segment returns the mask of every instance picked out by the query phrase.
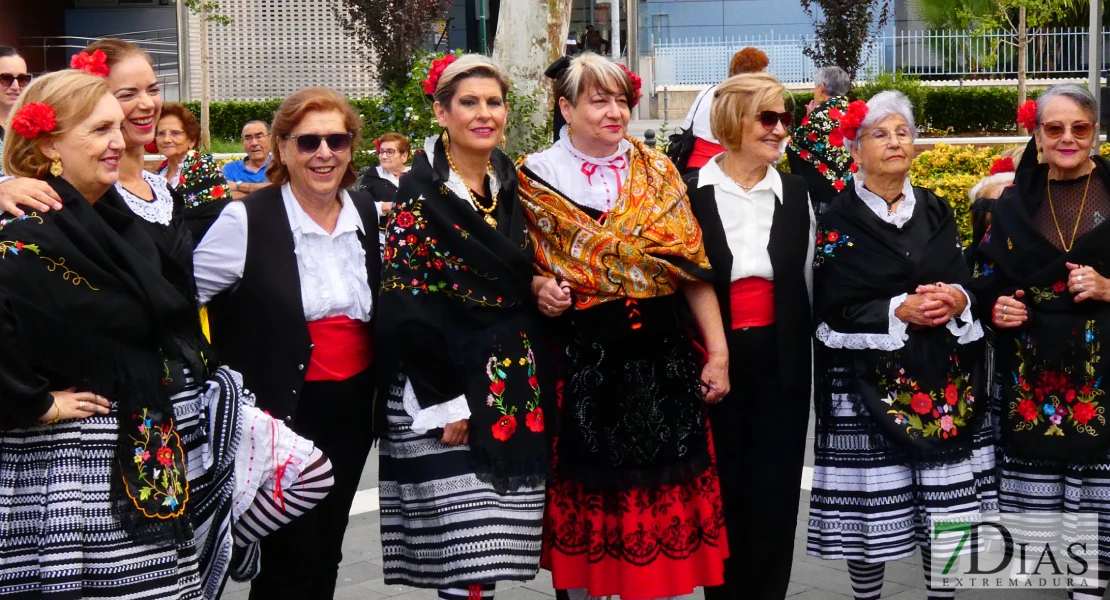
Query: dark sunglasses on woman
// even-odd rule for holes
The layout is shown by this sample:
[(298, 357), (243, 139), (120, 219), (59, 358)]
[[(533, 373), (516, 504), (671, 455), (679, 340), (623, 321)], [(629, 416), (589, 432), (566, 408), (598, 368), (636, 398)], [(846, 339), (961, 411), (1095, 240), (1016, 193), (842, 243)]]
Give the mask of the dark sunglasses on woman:
[(349, 150), (352, 142), (353, 134), (348, 132), (322, 135), (316, 134), (307, 134), (286, 136), (286, 139), (290, 139), (295, 141), (299, 152), (303, 154), (314, 154), (320, 147), (321, 142), (326, 142), (329, 148), (333, 152), (345, 152)]
[(774, 129), (777, 123), (781, 122), (784, 128), (789, 129), (793, 124), (794, 117), (791, 112), (762, 111), (758, 114), (758, 118), (763, 127), (769, 130)]
[(0, 86), (9, 87), (17, 80), (21, 88), (29, 85), (32, 80), (32, 75), (24, 73), (24, 74), (17, 75), (9, 73), (0, 73)]
[[(1053, 139), (1057, 139), (1063, 136), (1068, 126), (1061, 122), (1057, 121), (1050, 121), (1041, 125), (1043, 131), (1046, 136)], [(1072, 123), (1070, 127), (1073, 137), (1080, 139), (1084, 139), (1091, 135), (1094, 128), (1094, 124), (1090, 122), (1081, 121)]]

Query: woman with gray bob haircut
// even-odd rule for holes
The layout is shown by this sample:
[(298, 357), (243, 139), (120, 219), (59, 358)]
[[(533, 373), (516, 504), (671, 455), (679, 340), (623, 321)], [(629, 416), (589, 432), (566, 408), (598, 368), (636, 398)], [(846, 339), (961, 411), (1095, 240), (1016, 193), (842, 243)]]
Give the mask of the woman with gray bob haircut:
[(834, 139), (832, 134), (840, 128), (840, 120), (847, 109), (851, 80), (847, 73), (839, 67), (829, 66), (818, 69), (814, 75), (814, 98), (807, 106), (807, 114), (795, 130), (787, 147), (787, 156), (792, 174), (801, 176), (806, 181), (815, 211), (819, 216), (831, 200), (845, 189), (852, 179), (855, 167), (849, 151), (839, 139)]
[(975, 518), (980, 512), (996, 510), (993, 448), (983, 402), (977, 402), (970, 378), (979, 357), (983, 329), (972, 315), (974, 297), (964, 290), (971, 282), (951, 207), (931, 191), (910, 185), (914, 132), (911, 102), (899, 92), (882, 92), (866, 103), (853, 101), (840, 123), (860, 172), (851, 188), (831, 202), (816, 235), (814, 276), (816, 415), (815, 460), (808, 535), (808, 553), (826, 559), (846, 559), (856, 599), (879, 598), (886, 562), (904, 559), (921, 550), (929, 598), (952, 598), (953, 590), (930, 587), (930, 522), (953, 513)]
[(827, 66), (818, 69), (813, 76), (815, 89), (815, 99), (816, 101), (819, 93), (827, 97), (846, 96), (849, 92), (851, 88), (851, 78), (842, 68), (835, 66)]

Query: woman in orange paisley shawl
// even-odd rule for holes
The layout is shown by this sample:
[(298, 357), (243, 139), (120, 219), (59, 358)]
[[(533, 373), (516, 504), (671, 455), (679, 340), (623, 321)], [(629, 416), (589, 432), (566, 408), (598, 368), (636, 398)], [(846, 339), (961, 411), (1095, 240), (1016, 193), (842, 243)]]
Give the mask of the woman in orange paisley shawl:
[(588, 53), (554, 66), (559, 107), (568, 124), (553, 147), (525, 159), (521, 165), (519, 193), (536, 254), (534, 288), (542, 314), (558, 321), (565, 364), (560, 433), (554, 480), (549, 484), (542, 564), (552, 571), (555, 588), (575, 599), (616, 595), (631, 600), (685, 595), (698, 586), (721, 584), (727, 548), (716, 469), (709, 440), (705, 403), (718, 401), (729, 390), (727, 347), (698, 223), (692, 214), (679, 173), (666, 157), (625, 135), (631, 108), (639, 98), (637, 79), (619, 64)]

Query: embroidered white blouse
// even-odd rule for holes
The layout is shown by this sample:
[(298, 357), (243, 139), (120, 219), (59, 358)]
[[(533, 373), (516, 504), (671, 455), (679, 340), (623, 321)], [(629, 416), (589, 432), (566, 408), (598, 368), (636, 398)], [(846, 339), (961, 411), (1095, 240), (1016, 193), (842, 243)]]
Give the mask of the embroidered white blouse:
[[(775, 168), (768, 168), (765, 177), (747, 192), (724, 173), (719, 164), (721, 156), (709, 161), (699, 172), (698, 187), (713, 186), (718, 211), (733, 260), (730, 282), (753, 276), (773, 281), (774, 273), (768, 248), (772, 223), (777, 203), (782, 204), (783, 192), (781, 175)], [(813, 262), (814, 245), (810, 242), (808, 250), (804, 276), (808, 293), (812, 304)], [(809, 208), (809, 240), (816, 239), (816, 219), (810, 203)]]
[(157, 174), (143, 171), (142, 175), (144, 180), (153, 191), (154, 197), (153, 201), (148, 201), (133, 194), (124, 188), (121, 182), (116, 182), (115, 187), (130, 209), (138, 216), (149, 222), (168, 226), (172, 220), (174, 205), (173, 198), (165, 178)]
[(604, 212), (615, 209), (628, 179), (629, 171), (629, 156), (631, 145), (626, 139), (621, 139), (616, 153), (606, 157), (598, 158), (587, 156), (573, 146), (564, 126), (559, 141), (546, 150), (529, 156), (524, 163), (542, 179), (579, 205)]
[[(340, 191), (339, 195), (342, 205), (334, 231), (330, 235), (308, 216), (294, 196), (289, 184), (284, 184), (281, 191), (293, 235), (305, 320), (312, 321), (339, 315), (366, 322), (372, 317), (372, 296), (367, 277), (364, 249), (358, 237), (358, 232), (367, 233), (362, 220), (346, 191)], [(245, 205), (241, 202), (232, 202), (222, 211), (194, 252), (194, 267), (200, 304), (206, 304), (219, 293), (235, 287), (243, 277), (249, 232)]]
[[(907, 293), (891, 298), (888, 310), (888, 332), (884, 334), (841, 333), (833, 330), (824, 322), (820, 323), (816, 332), (816, 338), (830, 348), (860, 349), (873, 349), (890, 351), (902, 348), (908, 338), (908, 324), (895, 316), (895, 311), (908, 298)], [(854, 179), (855, 191), (864, 202), (880, 219), (900, 229), (912, 218), (916, 203), (911, 182), (907, 176), (903, 186), (904, 197), (896, 210), (891, 214), (885, 200), (864, 187), (864, 178), (862, 172)], [(967, 301), (963, 312), (947, 322), (946, 327), (960, 344), (967, 344), (982, 338), (984, 334), (980, 322), (971, 316), (971, 296), (958, 284), (951, 284), (964, 294)]]

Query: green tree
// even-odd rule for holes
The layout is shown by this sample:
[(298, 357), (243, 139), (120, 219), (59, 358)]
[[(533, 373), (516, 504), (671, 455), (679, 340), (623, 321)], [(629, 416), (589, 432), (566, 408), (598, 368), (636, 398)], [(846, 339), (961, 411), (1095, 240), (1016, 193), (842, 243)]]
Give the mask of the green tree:
[(383, 88), (403, 86), (407, 80), (410, 69), (431, 30), (431, 21), (444, 17), (450, 6), (450, 0), (334, 0), (333, 9), (343, 29), (362, 43), (367, 58), (376, 63), (380, 82)]
[(210, 123), (210, 104), (211, 100), (210, 81), (210, 71), (211, 57), (209, 48), (208, 27), (209, 22), (224, 25), (230, 25), (234, 20), (220, 13), (220, 8), (217, 2), (206, 0), (182, 0), (190, 12), (198, 16), (200, 22), (201, 82), (201, 132), (200, 147), (207, 151), (211, 146)]
[[(893, 0), (800, 0), (803, 10), (813, 21), (816, 36), (812, 45), (802, 51), (819, 66), (840, 66), (854, 79), (866, 57), (865, 47), (878, 36), (890, 20)], [(820, 17), (814, 12), (815, 6), (818, 10)]]

